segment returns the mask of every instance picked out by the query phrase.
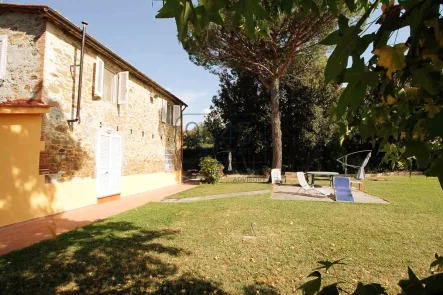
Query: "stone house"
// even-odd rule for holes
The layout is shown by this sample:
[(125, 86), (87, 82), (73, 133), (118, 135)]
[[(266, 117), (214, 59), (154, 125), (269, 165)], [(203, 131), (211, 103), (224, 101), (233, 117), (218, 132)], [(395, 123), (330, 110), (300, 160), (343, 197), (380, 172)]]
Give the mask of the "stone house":
[(182, 148), (182, 114), (186, 104), (88, 34), (84, 43), (83, 68), (80, 68), (83, 30), (47, 6), (35, 5), (0, 4), (0, 226), (6, 225), (136, 194), (181, 182)]

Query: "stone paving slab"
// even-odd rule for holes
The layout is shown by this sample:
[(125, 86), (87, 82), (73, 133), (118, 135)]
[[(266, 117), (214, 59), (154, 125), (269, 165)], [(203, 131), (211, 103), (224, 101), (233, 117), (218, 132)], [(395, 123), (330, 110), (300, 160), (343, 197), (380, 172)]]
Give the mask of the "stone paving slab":
[(130, 196), (117, 200), (81, 208), (41, 218), (39, 218), (0, 228), (0, 256), (11, 251), (23, 248), (43, 240), (53, 238), (54, 234), (58, 235), (92, 223), (131, 209), (141, 206), (149, 202), (158, 202), (168, 196), (196, 187), (196, 185), (178, 184)]
[(245, 192), (233, 193), (214, 195), (188, 198), (170, 199), (166, 199), (161, 202), (168, 203), (184, 203), (191, 202), (208, 200), (225, 198), (241, 196), (258, 195), (266, 194), (267, 193), (272, 192), (269, 190), (263, 190), (259, 191), (255, 191)]
[[(313, 201), (336, 202), (333, 198), (334, 192), (333, 188), (329, 187), (321, 187), (325, 192), (329, 193), (330, 197), (319, 194), (314, 194), (316, 192), (310, 191), (312, 195), (309, 195), (302, 190), (299, 192), (300, 187), (293, 185), (277, 185), (271, 197), (272, 199), (287, 200), (302, 200)], [(381, 198), (365, 193), (353, 188), (352, 191), (355, 203), (369, 203), (386, 204), (390, 203)]]

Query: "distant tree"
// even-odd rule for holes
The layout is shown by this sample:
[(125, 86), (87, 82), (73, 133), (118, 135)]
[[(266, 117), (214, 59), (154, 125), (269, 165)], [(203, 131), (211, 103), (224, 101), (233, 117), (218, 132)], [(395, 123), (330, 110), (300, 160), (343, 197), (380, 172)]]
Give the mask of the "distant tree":
[[(311, 165), (320, 163), (312, 159), (316, 158), (320, 159), (325, 147), (334, 139), (338, 141), (336, 124), (328, 119), (328, 112), (339, 96), (338, 86), (332, 85), (325, 86), (321, 74), (326, 63), (326, 52), (317, 48), (296, 61), (292, 62), (288, 69), (287, 74), (282, 80), (279, 90), (281, 102), (280, 106), (282, 125), (282, 133), (283, 163), (301, 169), (308, 169)], [(205, 125), (215, 134), (219, 135), (214, 138), (216, 146), (221, 150), (233, 149), (248, 146), (264, 165), (268, 157), (268, 151), (270, 147), (267, 141), (271, 134), (269, 126), (269, 121), (271, 114), (269, 95), (258, 78), (246, 71), (240, 70), (236, 71), (225, 71), (220, 76), (220, 91), (213, 99), (213, 106)], [(297, 74), (301, 71), (305, 72), (303, 76)]]
[(200, 123), (196, 125), (190, 125), (194, 128), (187, 128), (185, 131), (183, 136), (184, 146), (185, 149), (195, 149), (213, 147), (213, 138), (211, 133), (206, 127), (203, 123)]

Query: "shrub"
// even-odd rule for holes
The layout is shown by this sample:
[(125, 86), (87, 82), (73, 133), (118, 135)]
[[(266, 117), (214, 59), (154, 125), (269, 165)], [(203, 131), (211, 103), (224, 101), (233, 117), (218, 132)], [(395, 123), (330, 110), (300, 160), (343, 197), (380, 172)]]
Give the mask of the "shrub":
[(224, 167), (220, 162), (208, 156), (206, 157), (201, 158), (200, 163), (200, 173), (203, 182), (208, 183), (214, 184), (218, 183), (220, 179), (223, 175), (223, 171)]

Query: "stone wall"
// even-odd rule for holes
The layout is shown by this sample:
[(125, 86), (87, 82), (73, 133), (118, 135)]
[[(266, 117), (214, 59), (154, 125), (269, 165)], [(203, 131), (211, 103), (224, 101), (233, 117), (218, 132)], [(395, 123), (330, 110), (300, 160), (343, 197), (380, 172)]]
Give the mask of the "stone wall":
[(33, 14), (4, 12), (0, 12), (0, 35), (8, 35), (7, 65), (6, 67), (7, 75), (5, 81), (0, 81), (0, 103), (9, 100), (35, 98), (36, 100), (41, 98), (43, 60), (45, 40), (45, 32), (46, 22), (41, 16)]
[[(164, 156), (166, 147), (176, 150), (176, 168), (179, 169), (180, 133), (180, 128), (169, 126), (161, 122), (161, 95), (157, 93), (148, 85), (130, 75), (128, 104), (118, 105), (109, 101), (94, 98), (93, 92), (95, 64), (97, 53), (87, 46), (85, 52), (81, 112), (81, 123), (68, 124), (67, 120), (75, 117), (75, 107), (77, 99), (78, 67), (73, 66), (80, 63), (80, 41), (62, 31), (48, 21), (46, 29), (46, 49), (44, 63), (44, 79), (43, 100), (48, 104), (54, 106), (44, 120), (43, 125), (43, 133), (46, 144), (46, 160), (52, 179), (61, 182), (67, 181), (73, 178), (95, 178), (95, 142), (99, 131), (111, 128), (114, 132), (120, 134), (123, 140), (123, 175), (129, 175), (164, 172)], [(127, 70), (118, 67), (115, 62), (100, 55), (106, 67), (116, 73)], [(152, 93), (155, 98), (151, 101)]]

